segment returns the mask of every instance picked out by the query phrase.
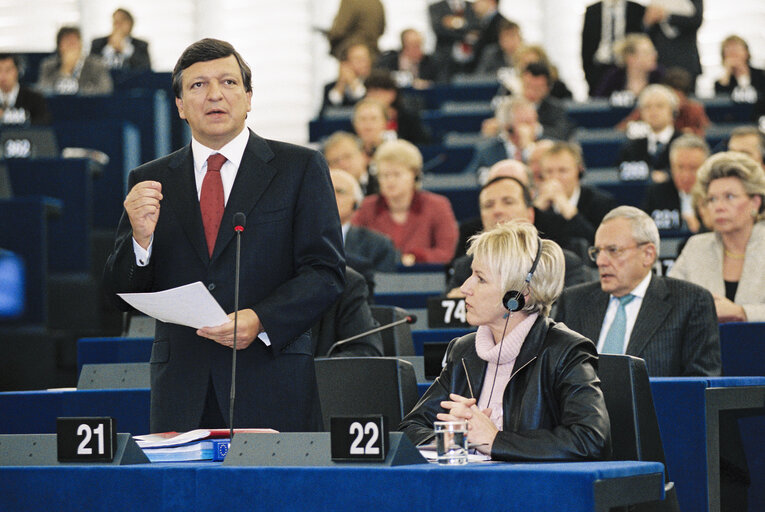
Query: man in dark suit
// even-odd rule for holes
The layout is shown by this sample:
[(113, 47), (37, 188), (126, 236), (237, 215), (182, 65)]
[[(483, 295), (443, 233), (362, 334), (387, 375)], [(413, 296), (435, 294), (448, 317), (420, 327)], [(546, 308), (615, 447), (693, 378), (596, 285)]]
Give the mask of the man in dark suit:
[(151, 65), (147, 42), (131, 36), (134, 23), (134, 19), (131, 13), (125, 9), (119, 8), (113, 12), (113, 32), (108, 36), (94, 39), (91, 44), (91, 55), (100, 56), (109, 68), (138, 71), (151, 69)]
[[(188, 122), (193, 137), (191, 145), (133, 170), (114, 249), (105, 267), (105, 285), (108, 292), (154, 292), (201, 280), (225, 311), (233, 311), (236, 242), (231, 220), (238, 211), (250, 218), (241, 236), (242, 258), (237, 331), (238, 367), (234, 427), (271, 427), (280, 431), (310, 431), (322, 428), (313, 360), (313, 348), (309, 331), (344, 288), (344, 263), (340, 225), (325, 161), (318, 152), (292, 145), (260, 138), (245, 127), (252, 93), (250, 68), (228, 42), (205, 38), (187, 47), (173, 70), (173, 87), (180, 117)], [(233, 312), (228, 323), (198, 329), (158, 322), (151, 357), (151, 432), (228, 426), (230, 375), (234, 329)]]
[(15, 55), (0, 52), (0, 124), (50, 124), (50, 116), (45, 99), (41, 94), (27, 87), (21, 85), (19, 81), (19, 61)]
[(480, 30), (478, 38), (473, 47), (473, 57), (469, 66), (469, 71), (474, 72), (476, 69), (485, 49), (499, 43), (499, 27), (508, 21), (499, 11), (499, 0), (474, 0), (473, 5), (473, 9), (479, 21)]
[(479, 27), (478, 19), (473, 10), (473, 3), (466, 0), (440, 0), (429, 5), (428, 10), (430, 25), (436, 37), (436, 45), (433, 55), (440, 69), (439, 80), (447, 81), (455, 74), (466, 71), (468, 63), (472, 57), (472, 44), (477, 38)]
[(635, 2), (626, 0), (602, 0), (592, 4), (586, 8), (582, 33), (581, 52), (583, 68), (591, 95), (606, 72), (615, 66), (615, 57), (612, 44), (624, 38), (626, 34), (643, 32), (643, 18), (645, 7)]
[(651, 271), (659, 251), (659, 234), (654, 221), (644, 212), (632, 206), (621, 206), (608, 213), (599, 227), (591, 253), (598, 266), (601, 281), (577, 286), (564, 290), (558, 302), (555, 319), (596, 342), (599, 353), (613, 353), (633, 355), (645, 359), (650, 376), (686, 376), (721, 375), (721, 365), (719, 335), (713, 298), (707, 290), (688, 282), (653, 275)]
[(688, 71), (692, 78), (692, 84), (691, 90), (695, 91), (696, 80), (702, 71), (697, 42), (697, 33), (703, 21), (703, 0), (690, 0), (694, 11), (684, 14), (672, 14), (659, 5), (651, 3), (646, 7), (643, 22), (645, 29), (651, 38), (657, 51), (659, 64), (666, 69), (673, 67), (679, 67)]

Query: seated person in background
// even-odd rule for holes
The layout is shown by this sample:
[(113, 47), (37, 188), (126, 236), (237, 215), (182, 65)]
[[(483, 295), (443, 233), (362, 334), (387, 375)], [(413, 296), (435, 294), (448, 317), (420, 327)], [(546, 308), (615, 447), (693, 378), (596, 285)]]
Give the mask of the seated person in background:
[(422, 122), (416, 108), (408, 105), (389, 72), (382, 70), (374, 70), (365, 81), (366, 94), (365, 98), (375, 100), (386, 106), (387, 130), (397, 133), (397, 138), (404, 139), (416, 144), (426, 144), (430, 142), (431, 138), (430, 134)]
[(616, 63), (616, 58), (613, 47), (614, 43), (624, 38), (629, 33), (643, 32), (642, 20), (645, 10), (644, 6), (632, 1), (620, 0), (602, 0), (587, 6), (585, 13), (581, 41), (581, 54), (584, 73), (591, 97), (606, 72), (615, 67)]
[(319, 115), (323, 115), (328, 107), (354, 106), (366, 93), (364, 82), (371, 72), (372, 66), (372, 59), (369, 48), (364, 43), (355, 43), (344, 48), (340, 54), (338, 76), (336, 80), (325, 85), (323, 95), (323, 101)]
[(51, 120), (46, 101), (42, 95), (26, 86), (22, 86), (19, 81), (19, 60), (17, 56), (6, 53), (0, 53), (0, 124), (49, 124)]
[(428, 5), (428, 16), (431, 28), (436, 37), (436, 44), (433, 56), (439, 68), (439, 81), (449, 81), (453, 75), (466, 71), (466, 67), (472, 57), (472, 45), (477, 38), (479, 23), (473, 9), (473, 3), (465, 0), (440, 0)]
[(657, 84), (652, 84), (644, 89), (638, 100), (642, 125), (633, 124), (627, 135), (630, 139), (620, 147), (617, 164), (623, 174), (629, 173), (632, 179), (651, 179), (655, 182), (666, 181), (669, 168), (669, 147), (672, 141), (682, 134), (674, 128), (674, 121), (678, 107), (678, 97), (669, 87)]
[[(707, 128), (711, 123), (705, 111), (705, 106), (701, 102), (687, 98), (691, 91), (691, 75), (682, 68), (675, 67), (667, 69), (660, 83), (671, 88), (677, 96), (679, 105), (677, 114), (674, 121), (675, 130), (682, 133), (690, 133), (703, 138)], [(621, 131), (631, 131), (632, 122), (640, 122), (640, 110), (636, 107), (627, 117), (618, 124), (616, 128)]]
[(334, 132), (323, 144), (323, 153), (331, 169), (339, 169), (351, 174), (360, 187), (364, 195), (370, 195), (379, 192), (378, 180), (369, 173), (369, 157), (364, 151), (362, 142), (356, 135), (342, 131)]
[(559, 460), (592, 460), (609, 458), (610, 423), (596, 371), (597, 355), (593, 342), (548, 318), (551, 304), (557, 299), (563, 287), (564, 262), (561, 250), (553, 241), (539, 239), (536, 229), (528, 222), (508, 222), (481, 234), (472, 241), (469, 253), (473, 257), (472, 274), (462, 286), (466, 301), (468, 323), (477, 327), (477, 332), (452, 340), (447, 349), (445, 366), (439, 376), (398, 427), (416, 444), (432, 440), (435, 420), (468, 420), (468, 441), (480, 452), (503, 461)]
[[(527, 163), (531, 172), (532, 181), (535, 183), (540, 183), (544, 181), (544, 176), (541, 165), (541, 159), (548, 150), (552, 148), (555, 143), (555, 141), (548, 139), (542, 139), (533, 144), (529, 152)], [(534, 187), (532, 187), (532, 192), (535, 197), (536, 191)]]
[[(516, 179), (528, 190), (529, 206), (533, 210), (529, 219), (544, 237), (558, 243), (565, 251), (567, 272), (566, 285), (570, 284), (568, 269), (574, 266), (570, 261), (568, 248), (578, 255), (580, 262), (586, 257), (586, 249), (594, 234), (592, 227), (582, 216), (575, 216), (569, 220), (552, 210), (542, 211), (533, 206), (532, 202), (535, 192), (534, 181), (530, 168), (521, 162), (514, 160), (508, 159), (495, 163), (488, 172), (487, 183), (491, 182), (500, 177), (510, 177)], [(484, 204), (479, 194), (479, 207), (481, 211), (481, 216), (461, 222), (459, 226), (459, 239), (455, 254), (455, 260), (465, 255), (469, 244), (469, 239), (483, 230), (486, 226), (484, 219)], [(492, 208), (485, 210), (498, 218), (491, 226), (502, 220), (508, 207), (518, 203), (506, 196), (500, 201), (492, 201)], [(571, 273), (571, 280), (578, 279), (578, 273)]]
[(508, 20), (500, 13), (498, 8), (499, 0), (473, 0), (473, 10), (478, 19), (478, 36), (472, 48), (472, 59), (468, 66), (468, 72), (473, 73), (481, 60), (486, 49), (499, 43), (499, 26)]
[(631, 106), (647, 85), (660, 82), (664, 71), (657, 67), (657, 53), (650, 38), (644, 34), (635, 33), (627, 35), (623, 40), (615, 43), (615, 50), (617, 66), (604, 74), (591, 96), (596, 97), (609, 98), (612, 104), (622, 106)]
[(572, 94), (564, 82), (559, 79), (557, 69), (551, 62), (543, 47), (539, 45), (523, 45), (517, 49), (513, 55), (513, 68), (508, 72), (503, 72), (499, 73), (498, 78), (500, 82), (500, 94), (514, 94), (518, 95), (523, 93), (523, 84), (521, 78), (523, 72), (529, 64), (539, 62), (545, 65), (549, 69), (550, 75), (550, 87), (549, 96), (558, 99), (563, 100), (572, 98)]
[(351, 174), (339, 169), (331, 169), (330, 173), (335, 193), (342, 230), (346, 259), (349, 264), (360, 271), (367, 268), (379, 272), (395, 272), (399, 257), (398, 253), (392, 242), (388, 237), (373, 230), (351, 224), (351, 218), (364, 199), (359, 185)]
[(722, 62), (724, 73), (715, 83), (715, 94), (725, 94), (730, 95), (734, 101), (748, 103), (756, 103), (759, 96), (765, 95), (765, 71), (751, 66), (751, 56), (747, 42), (742, 38), (736, 35), (732, 35), (725, 38), (721, 45)]
[(765, 171), (746, 155), (734, 152), (724, 152), (712, 156), (699, 168), (696, 186), (704, 198), (712, 222), (713, 232), (694, 235), (689, 240), (667, 275), (702, 286), (713, 293), (718, 322), (745, 321), (761, 322), (765, 320), (765, 237)]
[(547, 64), (538, 61), (526, 65), (521, 72), (522, 94), (524, 98), (535, 105), (539, 122), (544, 127), (543, 135), (547, 138), (562, 140), (568, 140), (574, 135), (575, 124), (569, 119), (563, 106), (559, 100), (550, 95), (554, 80), (551, 69)]
[(86, 57), (83, 53), (83, 46), (80, 29), (73, 26), (64, 26), (57, 32), (57, 47), (55, 55), (45, 58), (40, 64), (39, 80), (37, 86), (44, 94), (55, 94), (70, 95), (74, 94), (87, 95), (108, 94), (112, 92), (113, 86), (110, 73), (100, 57), (90, 55)]
[(112, 18), (113, 29), (109, 36), (97, 38), (92, 41), (90, 54), (101, 57), (109, 68), (113, 69), (134, 70), (149, 70), (151, 65), (147, 42), (131, 36), (134, 20), (131, 13), (125, 9), (119, 8), (114, 11)]
[(576, 143), (558, 142), (542, 156), (541, 164), (544, 180), (537, 185), (537, 195), (533, 204), (541, 211), (554, 211), (568, 221), (575, 221), (579, 227), (576, 236), (592, 241), (596, 228), (607, 213), (616, 206), (614, 198), (609, 194), (591, 186), (581, 184), (580, 182), (585, 170), (581, 149)]
[(598, 266), (600, 281), (568, 288), (561, 295), (554, 318), (579, 333), (597, 341), (598, 352), (633, 355), (644, 359), (650, 376), (716, 376), (721, 374), (721, 362), (719, 336), (714, 310), (714, 302), (710, 293), (700, 286), (676, 279), (652, 275), (652, 270), (660, 250), (659, 233), (653, 220), (643, 211), (631, 206), (621, 206), (608, 213), (599, 227), (590, 254)]
[(697, 172), (711, 152), (705, 140), (695, 135), (685, 134), (671, 142), (669, 155), (671, 179), (661, 183), (654, 183), (647, 189), (643, 210), (651, 216), (659, 230), (681, 230), (697, 233), (702, 227), (693, 205), (692, 189), (696, 182)]
[(352, 118), (352, 124), (355, 132), (361, 141), (363, 150), (367, 157), (371, 158), (379, 145), (388, 140), (395, 140), (397, 137), (395, 131), (388, 130), (388, 126), (387, 109), (384, 104), (374, 99), (367, 99), (365, 98), (355, 105)]
[(530, 148), (544, 133), (544, 129), (538, 121), (537, 114), (532, 103), (522, 97), (510, 96), (501, 99), (497, 104), (494, 117), (500, 130), (497, 135), (487, 140), (479, 142), (476, 146), (473, 157), (463, 173), (477, 173), (479, 183), (485, 183), (489, 167), (499, 161), (509, 158), (524, 162), (528, 159)]
[(423, 36), (419, 31), (413, 28), (407, 28), (401, 32), (401, 51), (391, 50), (383, 53), (374, 64), (374, 68), (385, 70), (390, 72), (399, 87), (405, 87), (410, 86), (416, 89), (424, 89), (430, 87), (437, 78), (439, 71), (435, 59), (423, 52)]
[(480, 60), (477, 65), (475, 74), (480, 75), (485, 75), (495, 77), (500, 70), (511, 71), (514, 65), (514, 53), (523, 45), (523, 40), (520, 27), (516, 22), (504, 19), (499, 22), (498, 29), (498, 43), (490, 45), (484, 50)]
[(728, 141), (728, 150), (746, 154), (751, 158), (759, 165), (765, 169), (765, 141), (761, 132), (755, 126), (743, 126), (736, 128), (732, 131)]
[[(513, 220), (525, 221), (534, 224), (535, 214), (529, 190), (525, 184), (517, 178), (508, 176), (499, 176), (490, 180), (481, 190), (479, 197), (480, 218), (483, 231), (487, 231), (499, 224)], [(449, 271), (450, 275), (446, 290), (449, 297), (465, 297), (459, 287), (470, 277), (473, 257), (466, 254), (453, 261)], [(565, 269), (564, 287), (587, 282), (595, 277), (584, 267), (582, 259), (573, 253), (564, 249)], [(540, 237), (545, 234), (540, 232)]]
[(345, 271), (346, 288), (334, 304), (326, 311), (317, 324), (312, 327), (311, 332), (315, 357), (378, 357), (383, 355), (383, 346), (380, 332), (371, 334), (350, 342), (338, 345), (329, 353), (334, 343), (375, 328), (380, 324), (374, 319), (369, 306), (367, 285), (363, 276), (350, 267), (346, 266)]
[(366, 197), (352, 219), (353, 224), (373, 229), (390, 237), (401, 254), (401, 263), (407, 266), (416, 263), (445, 263), (451, 260), (456, 245), (458, 233), (456, 221), (448, 198), (420, 189), (423, 162), (421, 153), (412, 143), (402, 140), (384, 142), (376, 151), (373, 160), (376, 167), (380, 188), (380, 194)]

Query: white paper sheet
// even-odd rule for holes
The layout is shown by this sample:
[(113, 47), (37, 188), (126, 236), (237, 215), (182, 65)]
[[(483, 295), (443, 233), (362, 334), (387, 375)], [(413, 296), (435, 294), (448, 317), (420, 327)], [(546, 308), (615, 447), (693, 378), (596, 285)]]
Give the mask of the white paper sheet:
[(202, 282), (197, 282), (164, 291), (148, 293), (119, 293), (119, 297), (138, 310), (162, 322), (178, 324), (195, 328), (210, 327), (221, 325), (229, 321), (229, 318)]

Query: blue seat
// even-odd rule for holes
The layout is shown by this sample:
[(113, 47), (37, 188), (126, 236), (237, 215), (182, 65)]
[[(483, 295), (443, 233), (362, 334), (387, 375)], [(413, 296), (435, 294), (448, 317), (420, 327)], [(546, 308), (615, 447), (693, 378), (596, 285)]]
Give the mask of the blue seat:
[(720, 338), (723, 376), (765, 376), (765, 322), (737, 322), (720, 324)]

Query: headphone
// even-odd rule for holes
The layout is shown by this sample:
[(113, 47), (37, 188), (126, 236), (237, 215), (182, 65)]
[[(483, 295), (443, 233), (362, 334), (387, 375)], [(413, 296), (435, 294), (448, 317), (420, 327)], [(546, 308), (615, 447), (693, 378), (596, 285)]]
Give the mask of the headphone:
[(538, 246), (536, 254), (531, 267), (525, 279), (524, 284), (520, 290), (508, 290), (503, 297), (502, 302), (503, 306), (510, 312), (516, 312), (522, 310), (525, 305), (525, 300), (523, 292), (529, 288), (529, 284), (537, 267), (541, 257), (542, 247), (542, 240), (538, 236)]

